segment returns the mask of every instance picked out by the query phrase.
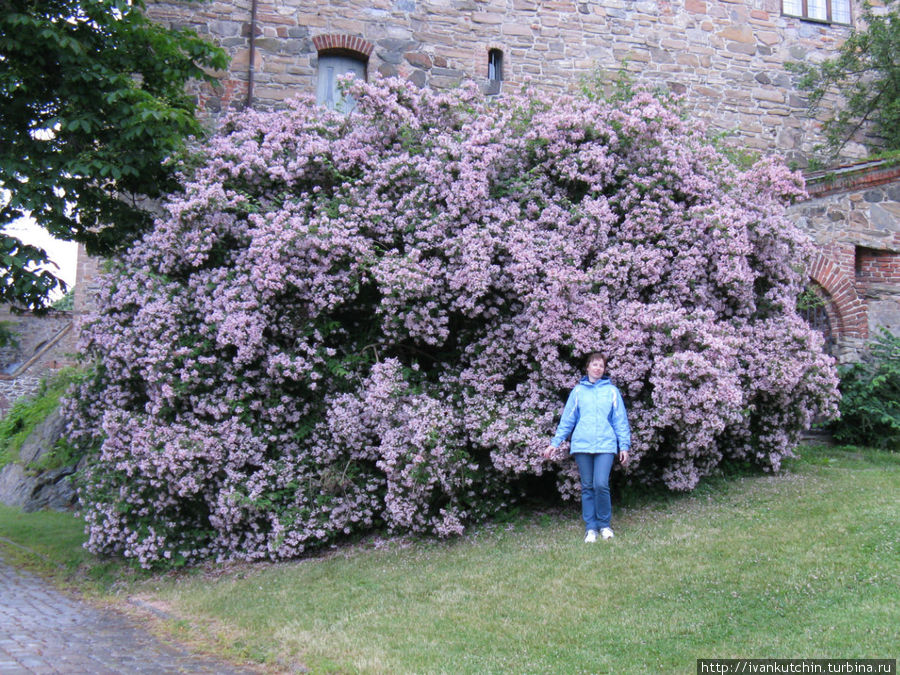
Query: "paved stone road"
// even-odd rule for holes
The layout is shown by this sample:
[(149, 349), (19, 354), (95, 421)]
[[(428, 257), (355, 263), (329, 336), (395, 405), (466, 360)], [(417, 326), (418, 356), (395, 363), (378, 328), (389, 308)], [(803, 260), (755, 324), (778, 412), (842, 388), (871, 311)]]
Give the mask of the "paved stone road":
[(142, 629), (135, 621), (111, 611), (100, 610), (61, 594), (39, 578), (9, 566), (0, 558), (0, 675), (20, 674), (113, 675), (137, 673), (150, 674), (248, 675), (253, 672), (192, 654), (182, 648), (161, 642)]

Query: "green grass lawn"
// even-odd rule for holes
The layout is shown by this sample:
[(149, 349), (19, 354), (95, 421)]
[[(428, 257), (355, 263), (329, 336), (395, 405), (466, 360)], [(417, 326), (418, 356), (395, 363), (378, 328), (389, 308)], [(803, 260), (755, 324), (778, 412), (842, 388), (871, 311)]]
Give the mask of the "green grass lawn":
[[(218, 566), (128, 581), (124, 591), (173, 614), (178, 632), (236, 656), (251, 656), (271, 664), (302, 664), (315, 673), (695, 673), (697, 658), (898, 658), (900, 639), (900, 455), (871, 451), (808, 450), (781, 475), (713, 479), (688, 497), (643, 496), (633, 491), (620, 500), (629, 505), (616, 511), (614, 541), (584, 545), (578, 509), (522, 516), (509, 523), (478, 528), (466, 537), (448, 542), (392, 540), (376, 546), (373, 539), (317, 557), (290, 563)], [(39, 525), (10, 533), (8, 511), (0, 511), (0, 536), (19, 541), (58, 560), (63, 553), (38, 537)]]

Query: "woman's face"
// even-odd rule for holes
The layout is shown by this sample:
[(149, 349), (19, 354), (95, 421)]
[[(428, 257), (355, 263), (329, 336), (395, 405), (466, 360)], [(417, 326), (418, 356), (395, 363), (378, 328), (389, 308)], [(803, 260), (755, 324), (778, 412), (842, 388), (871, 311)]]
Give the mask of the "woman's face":
[(603, 375), (605, 371), (605, 363), (603, 359), (595, 358), (588, 363), (587, 374), (590, 380), (593, 381), (599, 380)]

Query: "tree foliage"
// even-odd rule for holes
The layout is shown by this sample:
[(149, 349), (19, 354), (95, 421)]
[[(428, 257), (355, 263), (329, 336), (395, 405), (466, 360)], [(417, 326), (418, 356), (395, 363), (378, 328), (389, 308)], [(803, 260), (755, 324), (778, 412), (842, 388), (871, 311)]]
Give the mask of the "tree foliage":
[(896, 450), (900, 450), (900, 338), (883, 327), (880, 332), (868, 346), (863, 358), (859, 362), (840, 367), (840, 388), (842, 395), (840, 407), (840, 419), (833, 423), (832, 430), (835, 438), (842, 442)]
[(809, 92), (810, 109), (815, 112), (829, 93), (841, 95), (841, 104), (823, 124), (827, 150), (836, 157), (856, 133), (870, 122), (888, 150), (900, 150), (900, 62), (896, 59), (900, 47), (900, 9), (896, 0), (888, 0), (876, 9), (866, 1), (860, 21), (862, 28), (854, 30), (840, 48), (837, 56), (819, 64), (793, 63), (791, 67), (802, 75), (797, 86)]
[[(28, 213), (56, 238), (83, 242), (90, 254), (107, 254), (123, 249), (144, 231), (152, 220), (140, 203), (141, 197), (158, 197), (178, 186), (166, 160), (181, 149), (184, 137), (202, 132), (185, 85), (192, 79), (214, 81), (205, 69), (225, 67), (225, 53), (187, 30), (166, 28), (145, 17), (143, 0), (5, 0), (0, 6), (0, 158), (0, 228)], [(61, 283), (49, 272), (33, 273), (33, 263), (47, 263), (46, 253), (5, 234), (0, 237), (0, 253), (4, 260), (0, 300), (32, 308), (42, 307), (50, 290)]]
[(740, 171), (654, 96), (638, 92), (627, 103), (571, 98), (548, 101), (520, 95), (487, 102), (474, 86), (441, 94), (392, 80), (354, 86), (355, 111), (345, 118), (302, 100), (286, 111), (235, 115), (214, 137), (155, 227), (106, 277), (99, 312), (84, 334), (95, 373), (69, 401), (73, 437), (92, 453), (80, 490), (92, 551), (125, 553), (146, 565), (216, 556), (283, 558), (374, 527), (449, 535), (507, 505), (541, 475), (554, 477), (562, 496), (577, 495), (577, 470), (566, 456), (547, 462), (542, 455), (584, 353), (607, 351), (611, 376), (628, 401), (634, 439), (627, 479), (687, 491), (729, 458), (777, 470), (815, 414), (834, 412), (836, 378), (819, 336), (795, 312), (809, 241), (785, 215), (785, 202), (803, 193), (800, 178), (772, 160)]

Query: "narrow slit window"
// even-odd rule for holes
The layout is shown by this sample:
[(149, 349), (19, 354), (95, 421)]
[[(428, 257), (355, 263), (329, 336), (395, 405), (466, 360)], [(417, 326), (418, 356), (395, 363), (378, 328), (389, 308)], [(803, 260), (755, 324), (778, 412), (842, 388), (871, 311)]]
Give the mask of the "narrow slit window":
[(503, 54), (501, 50), (497, 49), (490, 49), (488, 53), (488, 79), (493, 82), (501, 82), (503, 79)]

